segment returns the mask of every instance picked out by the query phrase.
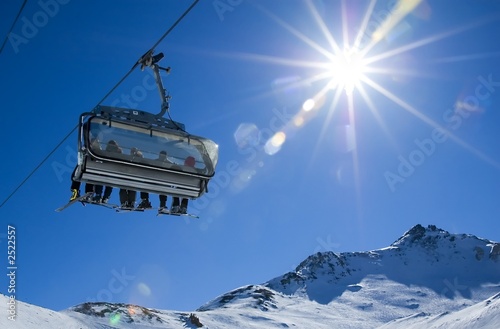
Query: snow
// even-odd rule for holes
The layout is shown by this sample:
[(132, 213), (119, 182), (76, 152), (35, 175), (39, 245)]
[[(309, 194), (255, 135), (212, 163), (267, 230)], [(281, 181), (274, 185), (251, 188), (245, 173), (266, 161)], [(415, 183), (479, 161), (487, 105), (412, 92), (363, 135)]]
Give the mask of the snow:
[(453, 313), (444, 312), (444, 313), (432, 316), (424, 313), (414, 316), (401, 319), (395, 320), (379, 328), (381, 329), (404, 328), (410, 329), (427, 328), (450, 328), (459, 329), (482, 328), (499, 328), (500, 322), (500, 293), (482, 302)]
[[(499, 243), (465, 234), (451, 234), (432, 225), (426, 228), (416, 225), (388, 247), (372, 251), (340, 253), (326, 252), (312, 255), (299, 264), (295, 270), (261, 284), (243, 286), (217, 297), (190, 313), (165, 310), (156, 310), (130, 304), (86, 303), (58, 312), (17, 301), (15, 321), (9, 320), (7, 311), (0, 319), (0, 328), (46, 329), (50, 328), (81, 329), (97, 328), (101, 329), (118, 328), (140, 329), (145, 328), (293, 328), (409, 328), (500, 328), (500, 261), (498, 257)], [(5, 306), (10, 301), (7, 296), (0, 295), (0, 303)]]

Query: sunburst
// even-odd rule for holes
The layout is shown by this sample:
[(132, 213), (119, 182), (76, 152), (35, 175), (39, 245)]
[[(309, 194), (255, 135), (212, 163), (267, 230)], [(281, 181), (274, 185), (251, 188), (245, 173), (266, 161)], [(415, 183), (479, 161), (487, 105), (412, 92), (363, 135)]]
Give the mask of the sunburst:
[(366, 78), (365, 73), (370, 69), (359, 52), (354, 48), (346, 48), (341, 53), (334, 56), (330, 63), (327, 64), (327, 74), (330, 79), (327, 83), (330, 89), (335, 89), (339, 88), (345, 90), (347, 94), (351, 94), (355, 88), (359, 88), (362, 80)]
[[(350, 112), (354, 111), (354, 98), (353, 91), (357, 92), (381, 125), (387, 130), (375, 105), (369, 98), (366, 86), (391, 100), (402, 109), (408, 112), (432, 127), (447, 130), (433, 120), (375, 81), (371, 73), (385, 74), (390, 75), (399, 70), (393, 67), (373, 67), (375, 63), (388, 60), (398, 55), (471, 29), (492, 21), (497, 18), (493, 17), (468, 24), (424, 38), (397, 48), (389, 49), (381, 53), (370, 55), (375, 46), (389, 34), (394, 27), (421, 4), (423, 0), (399, 0), (391, 13), (370, 36), (370, 42), (361, 47), (361, 38), (367, 35), (366, 29), (376, 4), (375, 0), (369, 2), (360, 27), (351, 44), (350, 42), (346, 11), (347, 1), (341, 0), (342, 26), (342, 41), (341, 45), (334, 37), (311, 0), (305, 1), (312, 16), (332, 49), (326, 49), (282, 19), (262, 7), (258, 8), (288, 31), (327, 59), (321, 62), (259, 55), (244, 55), (248, 58), (290, 66), (319, 69), (320, 73), (304, 79), (300, 83), (307, 85), (311, 83), (324, 81), (323, 87), (307, 102), (324, 105), (320, 100), (330, 91), (335, 89), (335, 95), (329, 108), (329, 113), (321, 132), (320, 141), (344, 92)], [(471, 152), (474, 148), (448, 131), (450, 138)], [(311, 111), (311, 105), (303, 107), (297, 117), (304, 116)], [(349, 122), (354, 126), (356, 122)], [(485, 154), (479, 157), (486, 158)], [(354, 115), (349, 116), (354, 120)], [(477, 155), (479, 151), (473, 151)]]
[[(373, 115), (388, 137), (390, 142), (394, 143), (387, 126), (369, 94), (374, 92), (387, 98), (400, 108), (431, 127), (446, 131), (449, 138), (466, 150), (490, 164), (499, 167), (496, 162), (467, 143), (411, 105), (379, 82), (374, 74), (391, 76), (395, 73), (405, 74), (414, 72), (404, 71), (391, 64), (391, 59), (399, 55), (488, 23), (499, 18), (493, 17), (476, 21), (414, 41), (396, 48), (390, 48), (374, 54), (377, 44), (389, 34), (391, 30), (421, 3), (426, 4), (421, 0), (399, 0), (392, 11), (374, 32), (369, 35), (369, 42), (362, 44), (362, 39), (368, 35), (367, 29), (375, 7), (376, 0), (369, 1), (359, 29), (350, 39), (347, 16), (347, 0), (341, 0), (342, 41), (336, 40), (311, 0), (306, 0), (308, 9), (329, 45), (328, 49), (314, 41), (306, 35), (263, 7), (257, 7), (264, 13), (312, 49), (326, 59), (321, 61), (277, 57), (255, 54), (237, 54), (241, 57), (276, 64), (315, 70), (316, 74), (295, 82), (293, 86), (314, 84), (319, 87), (318, 91), (308, 99), (304, 99), (304, 104), (294, 117), (279, 131), (267, 141), (265, 151), (269, 154), (276, 154), (287, 140), (287, 136), (292, 129), (299, 129), (310, 119), (321, 110), (326, 110), (327, 113), (312, 153), (311, 164), (330, 129), (331, 122), (342, 99), (345, 99), (348, 114), (349, 128), (353, 135), (348, 137), (352, 144), (348, 150), (352, 151), (354, 182), (358, 197), (360, 199), (360, 187), (358, 155), (357, 150), (355, 112), (359, 105), (358, 99), (364, 103), (362, 107), (367, 108)], [(333, 96), (329, 105), (324, 101), (333, 90)], [(474, 57), (493, 56), (497, 54), (474, 54)]]

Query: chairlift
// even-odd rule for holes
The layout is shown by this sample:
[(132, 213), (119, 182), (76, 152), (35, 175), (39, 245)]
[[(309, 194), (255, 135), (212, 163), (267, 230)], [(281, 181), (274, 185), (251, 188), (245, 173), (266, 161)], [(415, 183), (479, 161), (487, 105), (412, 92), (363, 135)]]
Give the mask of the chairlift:
[[(157, 63), (164, 57), (162, 53), (154, 56), (150, 50), (139, 61), (142, 70), (147, 66), (152, 67), (162, 102), (160, 114), (153, 114), (141, 110), (99, 105), (91, 112), (87, 112), (80, 115), (78, 135), (78, 164), (73, 176), (72, 180), (93, 184), (165, 195), (195, 199), (206, 193), (209, 181), (214, 176), (218, 158), (218, 145), (210, 139), (188, 133), (183, 124), (164, 117), (169, 108), (169, 99), (163, 86), (160, 75), (160, 69), (169, 72), (170, 68), (160, 68)], [(194, 158), (194, 166), (184, 164), (188, 157)]]

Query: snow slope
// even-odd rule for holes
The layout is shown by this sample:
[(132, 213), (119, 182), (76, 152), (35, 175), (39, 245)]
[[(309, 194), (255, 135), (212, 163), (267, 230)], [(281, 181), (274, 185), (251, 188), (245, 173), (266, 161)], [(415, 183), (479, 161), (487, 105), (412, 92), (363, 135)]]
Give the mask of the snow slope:
[[(500, 244), (471, 235), (450, 233), (431, 225), (426, 228), (417, 224), (388, 247), (373, 251), (340, 253), (326, 252), (312, 255), (299, 264), (295, 270), (259, 285), (250, 285), (238, 288), (215, 298), (191, 313), (150, 309), (135, 305), (100, 303), (85, 303), (61, 312), (56, 312), (20, 302), (16, 303), (17, 321), (8, 320), (7, 315), (0, 318), (0, 328), (44, 329), (49, 328), (101, 328), (221, 328), (385, 328), (500, 328)], [(7, 305), (7, 297), (0, 295), (0, 304)]]
[(432, 315), (425, 313), (420, 313), (413, 316), (402, 319), (395, 320), (379, 328), (381, 329), (389, 329), (402, 328), (411, 329), (426, 328), (430, 329), (439, 328), (469, 329), (470, 328), (500, 328), (500, 293), (482, 302), (453, 313), (446, 312), (436, 315)]

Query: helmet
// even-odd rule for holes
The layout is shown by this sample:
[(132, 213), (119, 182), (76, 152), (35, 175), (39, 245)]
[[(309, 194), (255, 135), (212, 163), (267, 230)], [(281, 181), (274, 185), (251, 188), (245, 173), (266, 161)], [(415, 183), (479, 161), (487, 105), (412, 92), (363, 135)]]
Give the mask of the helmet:
[(194, 157), (190, 156), (188, 156), (185, 160), (184, 165), (192, 167), (194, 167), (196, 162)]

